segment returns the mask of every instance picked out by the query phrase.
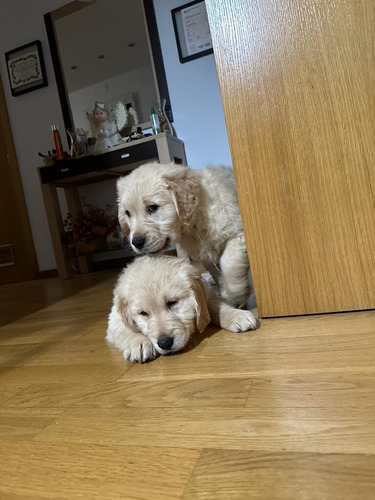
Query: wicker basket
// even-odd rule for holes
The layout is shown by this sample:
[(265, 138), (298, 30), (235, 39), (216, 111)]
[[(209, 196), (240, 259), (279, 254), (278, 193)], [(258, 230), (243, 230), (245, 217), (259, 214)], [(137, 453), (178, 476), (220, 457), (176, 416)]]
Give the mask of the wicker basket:
[(86, 243), (81, 242), (76, 244), (75, 247), (78, 255), (86, 255), (91, 254), (102, 251), (106, 249), (106, 241), (105, 237), (100, 239), (94, 240), (90, 242)]

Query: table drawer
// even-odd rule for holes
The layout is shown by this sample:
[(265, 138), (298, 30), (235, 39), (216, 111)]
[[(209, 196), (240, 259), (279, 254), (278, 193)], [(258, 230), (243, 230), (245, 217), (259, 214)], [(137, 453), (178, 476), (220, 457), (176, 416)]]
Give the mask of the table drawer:
[(82, 158), (56, 161), (54, 165), (39, 168), (41, 180), (43, 184), (53, 182), (99, 170), (98, 156), (87, 156)]
[(116, 167), (131, 165), (137, 163), (145, 163), (154, 159), (157, 160), (158, 156), (156, 141), (150, 141), (137, 145), (137, 144), (106, 153), (98, 156), (101, 159), (100, 164), (100, 170), (104, 170)]

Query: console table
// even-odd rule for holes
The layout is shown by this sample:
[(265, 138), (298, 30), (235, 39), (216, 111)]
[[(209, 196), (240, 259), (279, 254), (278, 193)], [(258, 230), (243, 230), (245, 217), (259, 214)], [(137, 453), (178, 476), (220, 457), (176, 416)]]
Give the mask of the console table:
[(38, 172), (57, 265), (58, 274), (61, 279), (69, 279), (73, 277), (73, 270), (66, 246), (63, 242), (64, 231), (63, 218), (56, 188), (64, 188), (68, 211), (73, 214), (79, 212), (81, 205), (78, 189), (81, 186), (106, 180), (126, 175), (140, 165), (152, 161), (156, 161), (160, 163), (167, 163), (171, 161), (186, 165), (185, 147), (182, 141), (165, 132), (160, 134), (129, 142), (112, 148), (105, 153), (58, 161), (52, 166), (39, 167)]

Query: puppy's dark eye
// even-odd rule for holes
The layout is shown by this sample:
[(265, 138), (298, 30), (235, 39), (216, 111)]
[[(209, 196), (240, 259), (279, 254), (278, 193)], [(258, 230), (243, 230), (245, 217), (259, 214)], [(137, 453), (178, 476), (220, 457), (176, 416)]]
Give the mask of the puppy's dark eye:
[(168, 308), (170, 308), (174, 306), (176, 304), (177, 304), (178, 301), (176, 300), (172, 300), (174, 301), (167, 301), (166, 304)]
[(125, 210), (125, 212), (126, 216), (130, 218), (131, 216), (129, 211), (127, 210)]
[(147, 211), (149, 214), (153, 214), (154, 213), (158, 210), (159, 206), (155, 204), (150, 204), (152, 205), (147, 206)]
[(148, 316), (148, 313), (144, 311), (141, 311), (139, 314), (143, 316)]

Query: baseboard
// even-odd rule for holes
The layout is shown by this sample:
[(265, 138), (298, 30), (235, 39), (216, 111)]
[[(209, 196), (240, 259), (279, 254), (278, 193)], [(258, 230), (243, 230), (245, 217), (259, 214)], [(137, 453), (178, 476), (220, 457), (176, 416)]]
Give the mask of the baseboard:
[(46, 279), (58, 277), (58, 273), (57, 269), (49, 269), (51, 270), (39, 271), (38, 271), (37, 275), (37, 279)]

